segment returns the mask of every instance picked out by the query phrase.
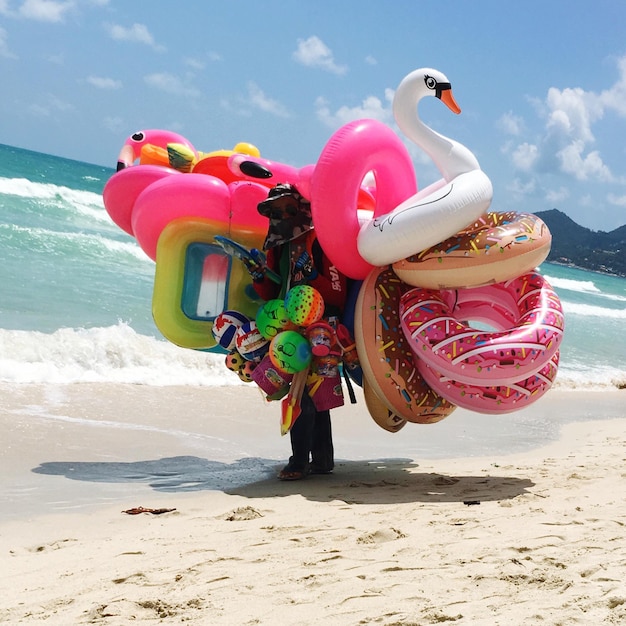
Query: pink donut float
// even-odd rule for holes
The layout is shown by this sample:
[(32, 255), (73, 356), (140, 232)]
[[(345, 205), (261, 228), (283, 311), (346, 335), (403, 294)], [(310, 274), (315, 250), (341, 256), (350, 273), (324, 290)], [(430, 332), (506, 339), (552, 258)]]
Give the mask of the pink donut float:
[(536, 373), (519, 382), (502, 385), (483, 386), (456, 381), (435, 371), (423, 361), (419, 361), (419, 369), (424, 379), (433, 390), (449, 401), (465, 409), (487, 414), (504, 414), (519, 410), (533, 403), (545, 394), (551, 387), (557, 373), (559, 357), (559, 350), (550, 361)]
[(352, 122), (339, 129), (326, 144), (319, 158), (311, 179), (311, 208), (317, 235), (322, 247), (333, 263), (341, 272), (354, 279), (364, 279), (374, 266), (364, 259), (357, 248), (357, 239), (361, 226), (357, 212), (359, 194), (366, 174), (372, 172), (376, 181), (374, 217), (386, 214), (416, 192), (415, 174), (409, 153), (400, 139), (389, 127), (373, 119), (365, 119)]
[[(418, 288), (410, 290), (401, 298), (400, 311), (402, 329), (414, 353), (436, 371), (457, 381), (481, 386), (506, 385), (519, 382), (544, 368), (559, 349), (564, 327), (564, 318), (559, 298), (545, 279), (539, 273), (527, 273), (506, 282), (474, 289), (437, 291)], [(502, 327), (507, 319), (514, 321), (503, 330), (493, 332), (474, 328), (461, 321), (467, 319), (486, 322)], [(497, 314), (490, 313), (492, 308)]]

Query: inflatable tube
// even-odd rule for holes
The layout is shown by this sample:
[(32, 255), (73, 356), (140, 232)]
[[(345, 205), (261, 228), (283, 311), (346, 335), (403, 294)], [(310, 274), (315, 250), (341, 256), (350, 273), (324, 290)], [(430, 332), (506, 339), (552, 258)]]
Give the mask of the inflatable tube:
[(103, 190), (103, 203), (112, 221), (128, 234), (133, 235), (132, 222), (132, 214), (135, 203), (139, 195), (153, 183), (166, 177), (181, 174), (175, 170), (168, 167), (153, 165), (142, 165), (122, 169), (114, 174), (107, 182)]
[(363, 384), (364, 399), (370, 415), (376, 424), (388, 432), (395, 433), (402, 429), (406, 425), (407, 421), (403, 418), (395, 414), (387, 408), (386, 404), (377, 396), (371, 384), (370, 385), (364, 377)]
[[(561, 304), (558, 297), (546, 280), (539, 273), (528, 273), (506, 282), (475, 289), (433, 291), (420, 288), (411, 289), (402, 296), (399, 309), (402, 329), (414, 353), (436, 371), (457, 381), (482, 386), (514, 384), (539, 371), (546, 366), (558, 350), (563, 333), (564, 319)], [(501, 326), (507, 318), (513, 321), (506, 329), (493, 332), (474, 328), (459, 320), (477, 319)]]
[(156, 129), (136, 131), (126, 140), (118, 156), (117, 165), (117, 171), (132, 166), (141, 156), (141, 151), (144, 146), (151, 145), (157, 148), (166, 149), (168, 143), (176, 143), (181, 144), (187, 147), (197, 154), (196, 150), (193, 146), (186, 138), (179, 134), (172, 131)]
[(355, 336), (359, 358), (364, 377), (370, 384), (374, 393), (386, 405), (390, 412), (413, 423), (434, 423), (446, 417), (454, 410), (455, 406), (436, 394), (426, 383), (418, 370), (409, 343), (403, 335), (398, 314), (401, 297), (410, 287), (398, 279), (390, 267), (374, 269), (362, 283), (355, 311)]
[(458, 406), (476, 412), (488, 414), (506, 414), (523, 408), (530, 405), (544, 395), (551, 387), (557, 373), (559, 358), (559, 350), (542, 369), (524, 380), (506, 385), (482, 386), (456, 381), (435, 371), (423, 361), (419, 361), (420, 372), (429, 385), (438, 393)]
[(533, 270), (547, 258), (551, 244), (551, 234), (546, 224), (538, 217), (532, 214), (512, 212), (492, 212), (483, 215), (466, 229), (434, 246), (394, 263), (393, 269), (400, 279), (411, 285), (432, 289), (447, 289), (470, 288), (506, 281)]
[(386, 214), (416, 191), (415, 175), (408, 151), (397, 135), (385, 125), (375, 120), (363, 119), (345, 125), (332, 136), (323, 149), (312, 175), (310, 195), (313, 220), (320, 244), (334, 265), (349, 278), (364, 279), (372, 269), (372, 264), (364, 259), (357, 246), (357, 239), (361, 225), (357, 213), (359, 192), (366, 174), (372, 172), (376, 182), (374, 217)]
[(137, 198), (132, 213), (131, 224), (136, 239), (140, 246), (149, 257), (155, 260), (157, 243), (159, 236), (166, 225), (175, 219), (182, 217), (197, 217), (216, 220), (229, 224), (229, 230), (226, 236), (237, 241), (239, 233), (245, 234), (250, 231), (267, 230), (267, 220), (257, 212), (257, 204), (267, 197), (267, 188), (256, 183), (236, 182), (228, 185), (219, 179), (208, 175), (191, 173), (175, 177), (168, 177), (157, 181), (145, 189)]
[[(153, 316), (156, 326), (169, 341), (181, 347), (226, 353), (217, 343), (211, 331), (216, 317), (224, 310), (236, 310), (252, 320), (255, 316), (262, 301), (251, 286), (251, 278), (243, 263), (227, 255), (221, 246), (214, 241), (215, 235), (228, 235), (232, 227), (228, 220), (217, 220), (183, 217), (169, 222), (164, 228), (158, 240), (152, 307)], [(256, 232), (238, 233), (239, 241), (247, 247), (261, 247), (266, 233), (260, 230)]]

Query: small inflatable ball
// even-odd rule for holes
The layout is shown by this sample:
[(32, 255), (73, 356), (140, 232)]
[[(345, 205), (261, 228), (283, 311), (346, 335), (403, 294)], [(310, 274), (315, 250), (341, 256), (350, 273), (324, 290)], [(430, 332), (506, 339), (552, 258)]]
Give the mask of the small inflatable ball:
[(248, 321), (236, 330), (235, 342), (237, 351), (247, 360), (252, 361), (259, 362), (267, 352), (269, 341), (261, 335), (254, 321)]
[(285, 299), (285, 306), (289, 319), (294, 323), (299, 326), (305, 327), (318, 321), (323, 317), (324, 307), (324, 302), (321, 293), (310, 285), (298, 285), (289, 290)]
[(212, 328), (212, 333), (217, 343), (226, 350), (231, 350), (235, 347), (236, 331), (242, 326), (250, 321), (248, 317), (234, 310), (226, 310), (219, 314), (214, 320)]
[(273, 299), (263, 304), (259, 309), (257, 313), (256, 320), (257, 327), (259, 331), (266, 339), (270, 340), (284, 330), (293, 329), (293, 324), (287, 315), (284, 300), (280, 299)]
[(257, 364), (247, 360), (234, 348), (225, 358), (226, 367), (237, 374), (240, 379), (244, 382), (253, 382), (252, 374)]
[(308, 340), (295, 330), (287, 330), (280, 333), (272, 339), (269, 348), (269, 355), (272, 362), (276, 367), (289, 374), (294, 374), (303, 370), (310, 365), (312, 357), (311, 348)]

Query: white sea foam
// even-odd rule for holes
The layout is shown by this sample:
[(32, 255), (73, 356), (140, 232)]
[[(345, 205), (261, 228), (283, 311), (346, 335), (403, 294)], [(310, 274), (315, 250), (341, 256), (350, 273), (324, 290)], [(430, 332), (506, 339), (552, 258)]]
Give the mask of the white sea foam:
[(580, 303), (574, 303), (566, 301), (562, 301), (563, 309), (566, 315), (575, 315), (589, 317), (595, 317), (621, 320), (626, 318), (626, 309), (615, 309)]
[(601, 293), (601, 289), (597, 288), (593, 281), (584, 281), (572, 279), (561, 278), (545, 275), (545, 277), (552, 287), (571, 291), (591, 293)]
[(22, 383), (44, 383), (105, 382), (129, 383), (159, 386), (180, 385), (206, 386), (242, 384), (236, 375), (225, 368), (223, 355), (181, 348), (167, 342), (139, 334), (124, 323), (111, 327), (83, 329), (62, 328), (52, 333), (0, 329), (0, 381)]

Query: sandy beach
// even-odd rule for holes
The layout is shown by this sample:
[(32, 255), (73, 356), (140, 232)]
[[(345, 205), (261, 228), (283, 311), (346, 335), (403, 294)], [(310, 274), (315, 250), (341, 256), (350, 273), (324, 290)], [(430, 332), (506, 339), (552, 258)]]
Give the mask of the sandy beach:
[[(124, 625), (129, 623), (406, 625), (617, 624), (626, 623), (626, 452), (626, 392), (590, 393), (553, 390), (532, 407), (508, 416), (486, 416), (459, 410), (438, 425), (408, 425), (397, 434), (388, 434), (373, 423), (362, 400), (334, 412), (336, 472), (283, 484), (274, 477), (288, 455), (288, 439), (279, 437), (277, 405), (264, 403), (256, 390), (243, 386), (208, 389), (86, 384), (61, 386), (2, 385), (0, 469), (0, 623), (93, 624)], [(132, 515), (122, 512), (138, 506), (174, 511)]]

